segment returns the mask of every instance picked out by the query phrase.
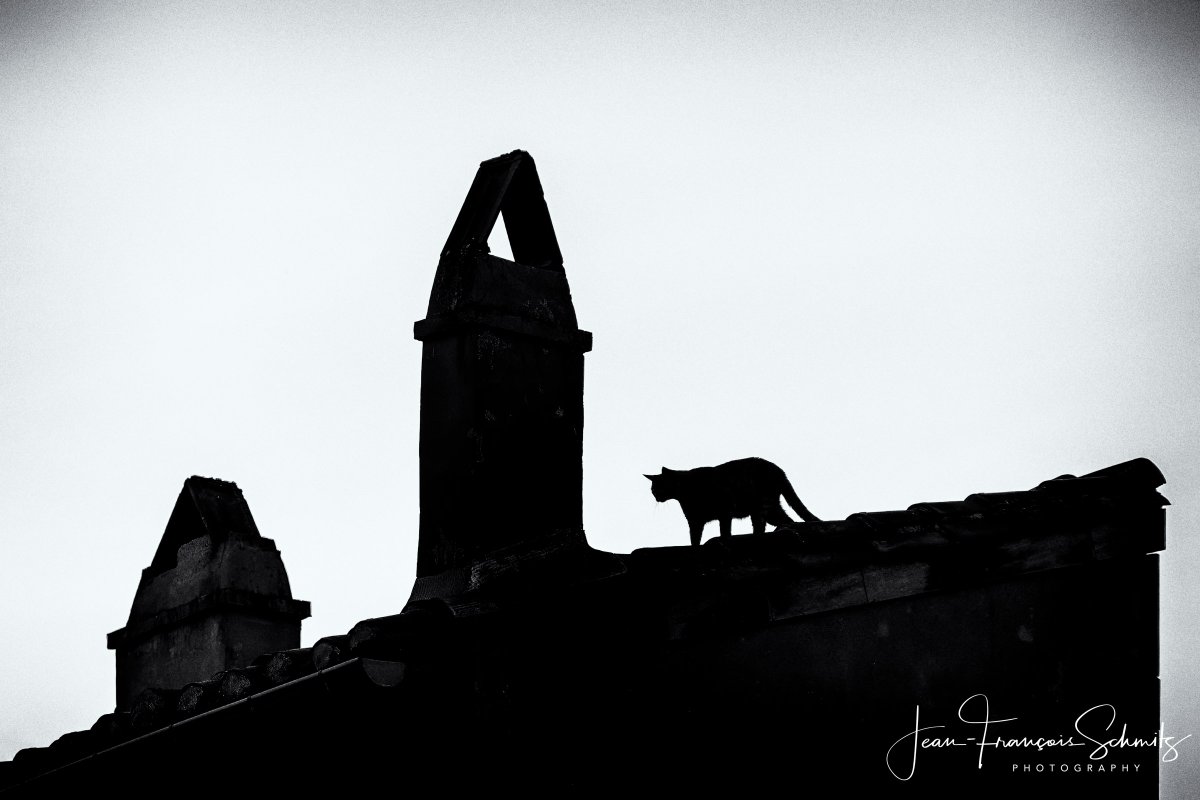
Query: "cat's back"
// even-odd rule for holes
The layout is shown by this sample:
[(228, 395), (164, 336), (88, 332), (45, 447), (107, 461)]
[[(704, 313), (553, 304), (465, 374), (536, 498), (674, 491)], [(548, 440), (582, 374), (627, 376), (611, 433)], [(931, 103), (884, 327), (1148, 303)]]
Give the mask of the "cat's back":
[(694, 504), (718, 507), (776, 492), (786, 479), (781, 468), (766, 459), (751, 457), (735, 460), (709, 467), (700, 467), (678, 473), (682, 478), (681, 492)]
[(750, 457), (726, 462), (711, 469), (731, 478), (747, 478), (757, 482), (774, 481), (784, 476), (783, 470), (772, 462), (758, 457)]
[(724, 498), (727, 502), (732, 501), (740, 507), (748, 503), (747, 510), (765, 497), (778, 496), (782, 483), (786, 480), (781, 469), (771, 462), (761, 458), (751, 457), (727, 462), (711, 468), (711, 482), (713, 491)]

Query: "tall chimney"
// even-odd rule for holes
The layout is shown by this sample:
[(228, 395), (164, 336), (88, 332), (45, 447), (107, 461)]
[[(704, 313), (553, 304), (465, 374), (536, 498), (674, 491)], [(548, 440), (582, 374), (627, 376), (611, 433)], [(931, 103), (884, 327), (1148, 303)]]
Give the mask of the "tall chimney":
[[(420, 538), (414, 599), (465, 588), (471, 564), (487, 552), (525, 542), (582, 539), (583, 354), (591, 349), (591, 334), (578, 328), (562, 259), (532, 156), (520, 150), (482, 162), (440, 257), (426, 317), (415, 324), (415, 338), (423, 343), (420, 445)], [(486, 241), (502, 213), (514, 262), (490, 254)]]

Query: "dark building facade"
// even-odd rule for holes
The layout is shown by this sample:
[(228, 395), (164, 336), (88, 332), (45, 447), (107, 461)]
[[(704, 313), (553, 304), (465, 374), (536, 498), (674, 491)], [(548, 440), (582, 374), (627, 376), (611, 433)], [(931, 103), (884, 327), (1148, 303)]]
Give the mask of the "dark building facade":
[[(499, 790), (541, 795), (656, 792), (932, 797), (1156, 797), (1158, 756), (1158, 555), (1165, 545), (1164, 477), (1144, 458), (1083, 475), (1054, 477), (1027, 491), (992, 493), (709, 541), (705, 546), (648, 548), (621, 555), (591, 549), (581, 525), (582, 359), (591, 337), (579, 330), (533, 160), (520, 151), (482, 164), (439, 264), (427, 319), (416, 326), (424, 350), (421, 422), (421, 541), (413, 596), (401, 612), (366, 620), (309, 648), (282, 648), (174, 692), (144, 689), (130, 706), (0, 767), (0, 785), (13, 797), (41, 797), (108, 786), (135, 797), (172, 793), (205, 796), (394, 790), (447, 793)], [(486, 253), (487, 235), (501, 212), (512, 240), (515, 264)]]

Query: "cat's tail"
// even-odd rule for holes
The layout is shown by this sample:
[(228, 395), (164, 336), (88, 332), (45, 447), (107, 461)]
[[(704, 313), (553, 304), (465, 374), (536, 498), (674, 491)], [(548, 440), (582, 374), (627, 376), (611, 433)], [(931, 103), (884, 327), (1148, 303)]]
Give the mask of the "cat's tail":
[(782, 494), (791, 508), (804, 520), (808, 522), (819, 522), (821, 520), (809, 511), (801, 501), (795, 492), (787, 478), (784, 477)]

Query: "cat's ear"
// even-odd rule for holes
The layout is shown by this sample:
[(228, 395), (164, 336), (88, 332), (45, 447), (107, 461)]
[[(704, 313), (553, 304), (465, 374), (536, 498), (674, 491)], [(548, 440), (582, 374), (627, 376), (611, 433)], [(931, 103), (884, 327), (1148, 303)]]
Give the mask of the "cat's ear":
[(674, 471), (669, 469), (664, 466), (664, 467), (661, 468), (661, 473), (666, 474)]
[(661, 477), (659, 476), (655, 476), (647, 474), (644, 474), (644, 478), (645, 477), (652, 482), (658, 477)]

